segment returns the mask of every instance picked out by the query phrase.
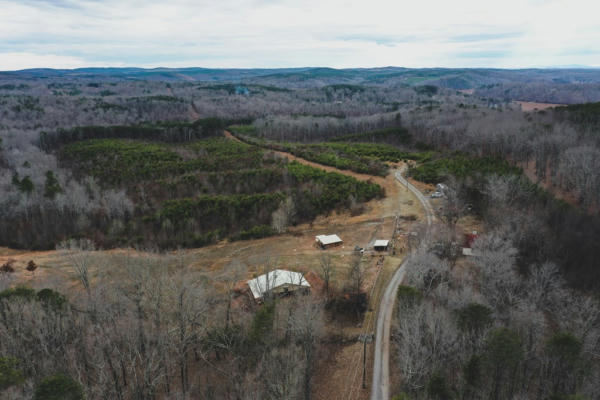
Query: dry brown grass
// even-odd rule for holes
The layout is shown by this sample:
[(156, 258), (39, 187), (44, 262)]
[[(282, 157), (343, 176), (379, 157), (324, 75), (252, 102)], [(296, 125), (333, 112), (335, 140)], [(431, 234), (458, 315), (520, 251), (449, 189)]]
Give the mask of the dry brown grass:
[(562, 106), (565, 104), (545, 103), (532, 102), (520, 101), (514, 101), (522, 108), (520, 109), (524, 112), (530, 112), (539, 110), (543, 110), (557, 107)]

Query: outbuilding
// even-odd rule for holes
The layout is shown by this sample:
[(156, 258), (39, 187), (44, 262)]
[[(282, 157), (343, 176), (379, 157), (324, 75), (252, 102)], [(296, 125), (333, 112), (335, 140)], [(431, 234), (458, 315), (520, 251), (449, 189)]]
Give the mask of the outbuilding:
[(328, 235), (318, 235), (315, 237), (316, 241), (316, 243), (325, 249), (326, 248), (340, 245), (344, 242), (335, 234), (332, 234)]
[(387, 251), (389, 244), (389, 240), (375, 240), (374, 247), (375, 250), (378, 251)]
[(250, 280), (247, 282), (251, 292), (255, 300), (260, 301), (268, 294), (273, 294), (281, 296), (293, 293), (300, 290), (304, 292), (310, 291), (310, 285), (302, 273), (280, 269), (276, 269), (274, 270)]

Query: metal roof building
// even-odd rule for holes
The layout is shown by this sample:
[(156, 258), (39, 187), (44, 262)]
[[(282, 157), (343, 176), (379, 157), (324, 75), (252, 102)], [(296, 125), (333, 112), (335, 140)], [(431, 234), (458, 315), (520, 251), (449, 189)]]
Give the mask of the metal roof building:
[(387, 248), (389, 244), (389, 240), (375, 240), (374, 246), (375, 250), (387, 250)]
[(337, 245), (342, 243), (343, 242), (336, 234), (332, 234), (330, 235), (318, 235), (316, 236), (316, 240), (320, 245), (324, 247), (332, 245)]
[(276, 269), (251, 280), (247, 281), (253, 296), (256, 300), (263, 298), (264, 294), (271, 292), (279, 293), (280, 294), (290, 292), (301, 288), (310, 289), (310, 284), (307, 282), (302, 273), (280, 269)]

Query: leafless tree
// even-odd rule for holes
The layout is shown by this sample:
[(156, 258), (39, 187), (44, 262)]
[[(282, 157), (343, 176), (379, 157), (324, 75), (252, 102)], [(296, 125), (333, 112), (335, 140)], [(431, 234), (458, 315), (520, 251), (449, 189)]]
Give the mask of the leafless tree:
[(314, 372), (319, 341), (324, 328), (324, 316), (322, 303), (313, 301), (299, 301), (293, 313), (292, 322), (294, 337), (304, 356), (303, 362), (304, 366), (302, 385), (305, 400), (311, 400), (312, 380)]
[(444, 197), (442, 210), (440, 215), (442, 220), (446, 223), (449, 229), (453, 230), (457, 222), (468, 210), (468, 206), (461, 196), (458, 181), (455, 179), (450, 179), (444, 192)]
[(96, 250), (93, 242), (89, 240), (84, 239), (82, 240), (71, 240), (61, 243), (57, 248), (69, 262), (75, 273), (77, 278), (80, 281), (89, 298), (91, 294), (92, 289), (91, 284), (90, 269), (94, 261), (94, 257), (93, 252)]
[(447, 285), (449, 278), (449, 266), (447, 261), (439, 259), (438, 257), (423, 248), (411, 255), (407, 265), (406, 279), (409, 284), (416, 287), (426, 295), (433, 291), (437, 287), (441, 285)]
[(328, 254), (323, 254), (320, 258), (320, 263), (319, 265), (321, 278), (323, 279), (326, 296), (328, 300), (330, 296), (330, 284), (333, 272), (332, 261), (332, 257)]
[(206, 327), (207, 312), (209, 308), (205, 290), (199, 276), (189, 271), (183, 255), (179, 254), (176, 261), (177, 265), (175, 275), (171, 277), (168, 289), (168, 306), (173, 312), (172, 319), (173, 328), (171, 332), (171, 340), (178, 362), (181, 391), (186, 398), (189, 387), (189, 358), (193, 351), (197, 351), (196, 344)]
[(498, 231), (484, 235), (480, 235), (473, 245), (473, 252), (476, 254), (474, 258), (475, 263), (481, 272), (483, 293), (490, 302), (501, 311), (505, 307), (518, 301), (517, 294), (519, 290), (519, 279), (515, 270), (515, 260), (517, 253), (510, 240), (504, 237)]

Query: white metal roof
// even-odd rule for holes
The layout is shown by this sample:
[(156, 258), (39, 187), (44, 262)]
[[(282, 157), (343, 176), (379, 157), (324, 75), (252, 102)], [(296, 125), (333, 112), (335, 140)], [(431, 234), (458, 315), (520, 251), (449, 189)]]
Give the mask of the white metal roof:
[(336, 234), (332, 234), (330, 235), (318, 235), (316, 236), (316, 240), (320, 242), (323, 245), (327, 245), (337, 243), (341, 243), (342, 241)]
[(307, 287), (310, 287), (310, 285), (301, 273), (297, 272), (279, 269), (276, 269), (251, 280), (247, 282), (255, 299), (262, 298), (264, 293), (283, 285), (290, 284)]
[(389, 243), (389, 240), (375, 240), (374, 247), (387, 247)]

